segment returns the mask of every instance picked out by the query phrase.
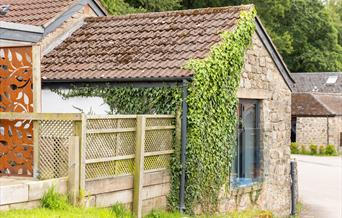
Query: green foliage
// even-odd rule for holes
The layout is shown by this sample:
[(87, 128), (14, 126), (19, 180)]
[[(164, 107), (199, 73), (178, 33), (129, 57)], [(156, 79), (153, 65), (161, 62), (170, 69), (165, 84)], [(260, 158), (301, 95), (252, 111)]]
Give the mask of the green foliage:
[[(184, 217), (183, 215), (178, 212), (169, 212), (158, 210), (153, 210), (153, 211), (144, 217), (145, 218), (179, 218)], [(186, 215), (185, 217), (187, 217)]]
[(34, 209), (30, 210), (12, 210), (4, 212), (0, 212), (0, 218), (116, 218), (116, 217), (111, 211), (111, 210), (103, 208), (80, 208), (70, 207), (70, 208), (62, 210), (54, 210), (43, 208)]
[(118, 203), (114, 205), (111, 208), (111, 209), (113, 213), (118, 218), (133, 218), (133, 217), (131, 213), (123, 204)]
[(54, 186), (51, 186), (43, 196), (41, 200), (41, 205), (43, 208), (60, 210), (67, 209), (69, 206), (67, 198), (67, 196), (57, 193)]
[(101, 0), (101, 2), (107, 10), (109, 14), (114, 15), (118, 15), (134, 13), (141, 12), (145, 12), (146, 10), (142, 8), (135, 8), (130, 6), (129, 4), (124, 2), (124, 0)]
[(337, 154), (337, 153), (336, 149), (334, 145), (332, 145), (330, 144), (326, 146), (325, 150), (325, 154), (331, 156), (336, 156)]
[(319, 153), (320, 155), (324, 155), (325, 153), (325, 146), (321, 145), (320, 147), (319, 145)]
[[(193, 80), (189, 87), (189, 93), (187, 101), (189, 106), (188, 117), (188, 134), (186, 175), (187, 179), (186, 196), (187, 213), (192, 213), (193, 208), (198, 204), (202, 205), (202, 209), (208, 213), (212, 213), (216, 211), (220, 189), (229, 182), (229, 173), (234, 155), (234, 149), (236, 144), (237, 102), (238, 104), (237, 92), (240, 81), (240, 75), (244, 62), (244, 56), (246, 50), (250, 44), (252, 35), (255, 27), (254, 20), (255, 14), (255, 10), (246, 12), (242, 12), (236, 29), (232, 32), (225, 32), (221, 35), (222, 41), (211, 49), (210, 53), (204, 60), (190, 60), (186, 68), (194, 72)], [(178, 190), (172, 187), (172, 191), (173, 199), (176, 203), (179, 195)], [(180, 172), (173, 172), (174, 176), (178, 176)]]
[(103, 98), (104, 102), (110, 106), (110, 111), (107, 112), (110, 114), (175, 114), (176, 110), (180, 107), (181, 101), (181, 92), (179, 87), (164, 87), (144, 88), (122, 87), (112, 87), (108, 86), (104, 87), (88, 86), (78, 87), (74, 86), (69, 92), (62, 92), (59, 90), (52, 90), (65, 98), (69, 98), (78, 96), (87, 97), (91, 96), (95, 96)]
[(301, 154), (308, 154), (308, 152), (305, 146), (303, 145), (301, 145), (300, 155)]
[(166, 11), (175, 10), (181, 8), (181, 0), (126, 0), (127, 3), (132, 6), (136, 8), (143, 8), (147, 10), (148, 11), (157, 12), (162, 11)]
[(342, 45), (342, 1), (340, 0), (329, 0), (327, 6), (328, 13), (330, 16), (333, 22), (335, 28), (337, 29), (338, 33), (338, 42), (341, 47)]
[(310, 154), (313, 155), (314, 155), (318, 154), (318, 146), (313, 144), (311, 144), (310, 147)]
[(292, 142), (290, 146), (291, 150), (291, 154), (299, 154), (300, 152), (298, 144), (295, 142), (293, 142), (293, 144)]

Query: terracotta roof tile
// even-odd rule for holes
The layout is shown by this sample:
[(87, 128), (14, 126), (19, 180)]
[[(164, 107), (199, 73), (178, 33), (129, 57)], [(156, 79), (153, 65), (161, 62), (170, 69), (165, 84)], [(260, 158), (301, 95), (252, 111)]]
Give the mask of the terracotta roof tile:
[(42, 59), (42, 75), (44, 80), (73, 80), (106, 79), (111, 80), (120, 79), (167, 78), (190, 77), (192, 73), (182, 68), (189, 59), (196, 58), (204, 58), (214, 44), (220, 41), (219, 33), (232, 30), (237, 22), (241, 11), (252, 9), (251, 5), (236, 7), (212, 8), (192, 10), (168, 12), (139, 14), (122, 16), (102, 17), (87, 18), (84, 25), (54, 50)]
[(0, 0), (0, 6), (10, 4), (10, 9), (5, 16), (0, 16), (0, 21), (12, 22), (40, 26), (46, 24), (62, 13), (73, 4), (74, 4), (80, 0)]

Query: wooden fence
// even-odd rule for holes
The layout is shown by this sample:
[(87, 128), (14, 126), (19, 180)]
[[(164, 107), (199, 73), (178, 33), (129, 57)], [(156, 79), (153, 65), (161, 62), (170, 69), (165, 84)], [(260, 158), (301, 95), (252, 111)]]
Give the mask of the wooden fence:
[[(176, 121), (175, 116), (169, 115), (121, 115), (87, 116), (83, 114), (26, 113), (0, 113), (0, 120), (30, 120), (33, 124), (33, 137), (34, 141), (33, 150), (33, 157), (34, 161), (33, 168), (34, 177), (41, 179), (47, 179), (68, 176), (68, 183), (71, 203), (76, 203), (80, 190), (84, 190), (86, 181), (133, 174), (134, 176), (134, 189), (133, 208), (136, 215), (141, 218), (141, 207), (142, 203), (141, 192), (144, 172), (158, 171), (168, 168), (171, 155), (173, 152), (173, 145), (176, 139), (175, 135), (180, 133), (176, 130)], [(181, 127), (177, 125), (177, 130)]]

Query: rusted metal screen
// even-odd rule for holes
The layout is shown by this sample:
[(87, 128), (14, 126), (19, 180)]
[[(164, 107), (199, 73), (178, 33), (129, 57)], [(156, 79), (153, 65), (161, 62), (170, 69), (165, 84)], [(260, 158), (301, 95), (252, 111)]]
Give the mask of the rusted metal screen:
[[(32, 47), (10, 47), (6, 48), (0, 48), (0, 112), (33, 112), (32, 70)], [(32, 176), (33, 148), (33, 130), (31, 120), (0, 120), (0, 176), (6, 175), (15, 176)]]

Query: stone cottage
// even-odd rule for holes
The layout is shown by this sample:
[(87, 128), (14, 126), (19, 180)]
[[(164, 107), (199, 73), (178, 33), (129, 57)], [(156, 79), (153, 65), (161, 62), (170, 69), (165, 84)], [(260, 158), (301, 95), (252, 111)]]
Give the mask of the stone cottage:
[[(50, 89), (67, 90), (73, 86), (98, 85), (150, 87), (179, 84), (192, 81), (193, 72), (184, 69), (184, 64), (191, 59), (200, 59), (206, 57), (212, 47), (221, 40), (220, 35), (223, 31), (233, 31), (239, 19), (239, 14), (243, 11), (252, 10), (253, 6), (247, 5), (235, 7), (213, 8), (171, 12), (150, 13), (122, 16), (88, 17), (56, 47), (43, 53), (41, 69), (42, 89), (42, 112), (56, 112), (57, 107), (59, 112), (75, 112), (75, 107), (87, 110), (87, 105), (94, 105), (97, 114), (106, 113), (107, 108), (105, 104), (97, 99), (77, 97), (65, 100)], [(223, 212), (235, 209), (245, 209), (255, 204), (260, 208), (270, 210), (280, 216), (288, 216), (290, 212), (290, 187), (291, 183), (290, 174), (290, 149), (291, 91), (294, 82), (287, 68), (261, 23), (259, 19), (255, 17), (256, 29), (252, 39), (252, 44), (246, 53), (244, 69), (241, 75), (240, 87), (238, 91), (240, 118), (248, 127), (248, 131), (241, 131), (240, 137), (244, 139), (238, 143), (234, 172), (234, 185), (232, 191), (221, 196), (219, 210)], [(44, 42), (36, 45), (44, 46)]]
[(342, 73), (334, 73), (325, 72), (321, 73), (293, 73), (292, 75), (295, 81), (294, 91), (292, 95), (292, 133), (291, 138), (292, 142), (296, 142), (300, 145), (310, 146), (310, 144), (321, 145), (326, 145), (331, 144), (335, 146), (337, 150), (340, 150), (342, 145)]

